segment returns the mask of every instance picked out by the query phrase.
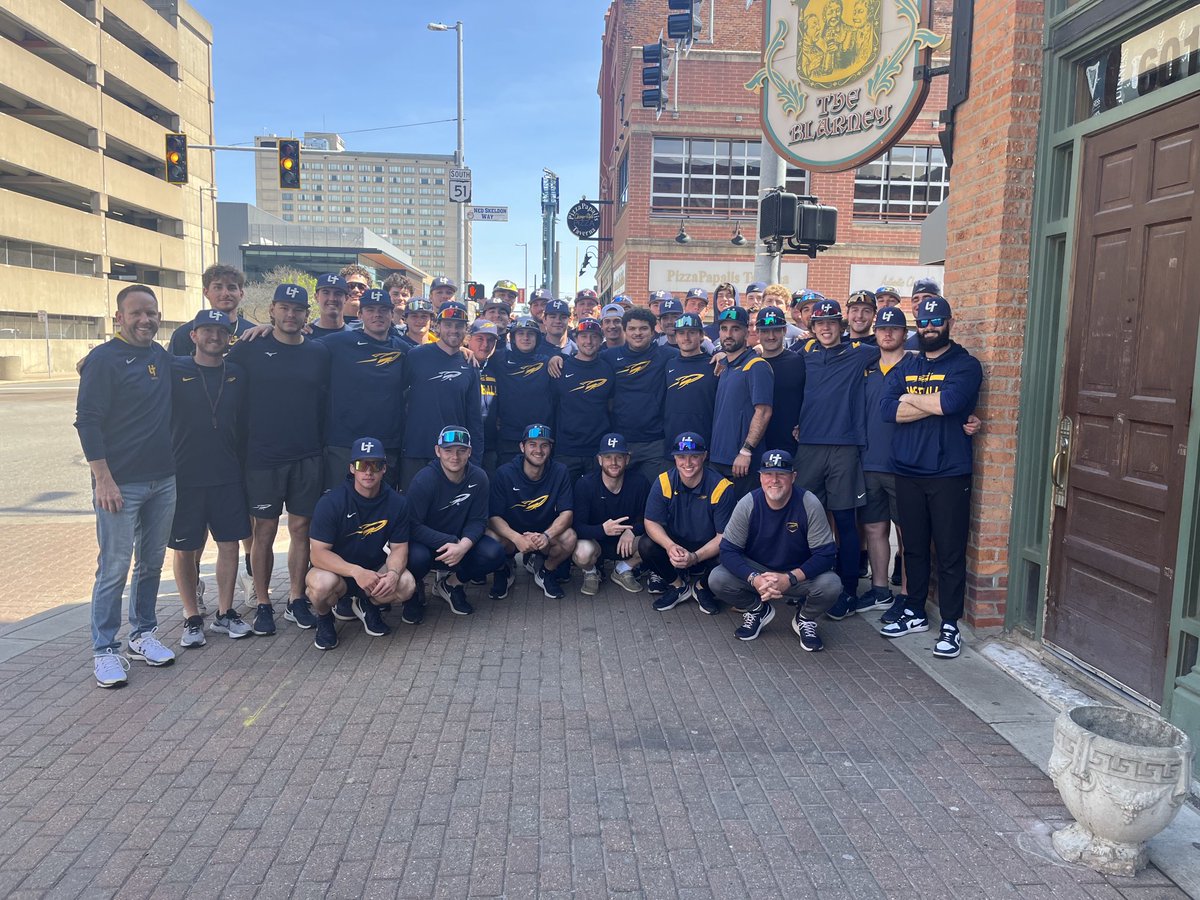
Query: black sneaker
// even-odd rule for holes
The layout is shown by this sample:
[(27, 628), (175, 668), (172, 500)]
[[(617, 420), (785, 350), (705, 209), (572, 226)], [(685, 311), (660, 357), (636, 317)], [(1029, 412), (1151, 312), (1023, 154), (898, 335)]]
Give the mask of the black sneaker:
[(276, 632), (276, 627), (273, 614), (273, 606), (270, 604), (257, 604), (256, 613), (251, 629), (255, 635), (264, 636), (274, 635)]
[(900, 553), (895, 553), (890, 581), (893, 586), (900, 586), (902, 583), (902, 558)]
[(544, 559), (540, 553), (522, 554), (522, 563), (527, 572), (536, 577), (537, 573), (544, 566)]
[(961, 651), (961, 637), (957, 625), (949, 622), (942, 622), (939, 637), (933, 649), (933, 655), (938, 658), (954, 658), (959, 656)]
[(667, 591), (669, 586), (667, 582), (655, 572), (650, 571), (646, 577), (646, 587), (649, 594), (654, 595), (662, 595)]
[(357, 618), (354, 613), (353, 606), (353, 601), (357, 598), (353, 595), (348, 593), (337, 601), (332, 613), (335, 619), (339, 621), (353, 621)]
[(338, 644), (338, 638), (335, 617), (332, 612), (316, 616), (316, 630), (314, 640), (314, 646), (323, 651), (335, 648)]
[(404, 623), (412, 625), (419, 625), (423, 620), (425, 612), (425, 605), (424, 598), (415, 594), (414, 596), (402, 604), (401, 618)]
[(880, 623), (882, 625), (892, 624), (899, 621), (903, 614), (909, 599), (906, 594), (898, 594), (893, 597), (892, 602), (888, 610), (881, 616)]
[(305, 630), (312, 628), (316, 625), (316, 617), (311, 609), (310, 602), (306, 596), (288, 601), (283, 618), (296, 624), (300, 629)]
[(352, 607), (356, 617), (362, 622), (365, 631), (369, 636), (376, 637), (384, 636), (390, 633), (391, 629), (383, 619), (380, 608), (370, 601), (355, 597), (352, 602)]
[(887, 587), (872, 587), (871, 590), (857, 598), (855, 602), (855, 612), (862, 613), (870, 611), (890, 608), (893, 602), (893, 596)]
[(438, 575), (433, 590), (447, 602), (454, 614), (466, 616), (474, 612), (473, 606), (467, 601), (464, 586), (460, 584), (453, 586), (448, 585), (448, 575)]
[(802, 618), (798, 611), (792, 622), (792, 628), (799, 638), (802, 648), (809, 652), (816, 652), (824, 649), (823, 641), (819, 635), (816, 621)]
[(674, 608), (687, 600), (691, 595), (689, 583), (685, 582), (682, 586), (668, 586), (665, 591), (653, 601), (653, 609), (660, 611), (666, 611)]
[(488, 596), (493, 600), (503, 600), (508, 596), (510, 581), (512, 573), (509, 564), (507, 563), (494, 572), (492, 578), (492, 586)]
[(558, 582), (557, 572), (548, 570), (543, 566), (538, 571), (534, 578), (536, 584), (543, 589), (545, 596), (550, 599), (561, 599), (565, 597), (565, 593)]
[(775, 613), (773, 607), (768, 603), (762, 602), (758, 612), (747, 611), (743, 613), (743, 623), (735, 632), (735, 637), (743, 641), (751, 641), (758, 637), (763, 627), (773, 620)]
[(720, 602), (706, 585), (694, 584), (692, 594), (695, 598), (701, 611), (707, 615), (716, 615), (720, 613), (722, 608)]
[(857, 598), (843, 591), (836, 602), (832, 605), (826, 613), (826, 616), (833, 621), (839, 621), (849, 616), (854, 615)]

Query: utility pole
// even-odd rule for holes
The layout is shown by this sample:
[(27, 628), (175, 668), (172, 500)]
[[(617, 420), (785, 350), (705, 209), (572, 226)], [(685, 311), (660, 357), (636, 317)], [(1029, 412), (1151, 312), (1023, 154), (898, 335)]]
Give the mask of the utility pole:
[(557, 268), (557, 243), (555, 239), (555, 230), (556, 218), (559, 211), (559, 177), (552, 171), (544, 167), (541, 182), (541, 199), (543, 230), (542, 241), (542, 258), (543, 262), (541, 280), (543, 287), (549, 287), (556, 296), (558, 287)]
[[(760, 139), (760, 177), (759, 210), (756, 222), (761, 225), (762, 205), (762, 197), (771, 189), (784, 187), (786, 167), (782, 159), (763, 134)], [(756, 227), (755, 242), (756, 251), (754, 270), (754, 280), (773, 284), (779, 282), (781, 255), (768, 251), (765, 244), (756, 236), (762, 231)]]

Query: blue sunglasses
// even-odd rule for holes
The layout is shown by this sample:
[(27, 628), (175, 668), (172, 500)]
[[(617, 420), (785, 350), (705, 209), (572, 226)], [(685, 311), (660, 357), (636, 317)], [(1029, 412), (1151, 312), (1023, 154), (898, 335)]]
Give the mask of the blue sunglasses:
[(926, 319), (919, 319), (915, 322), (919, 328), (925, 328), (931, 326), (941, 328), (945, 323), (947, 319), (940, 317), (936, 318)]

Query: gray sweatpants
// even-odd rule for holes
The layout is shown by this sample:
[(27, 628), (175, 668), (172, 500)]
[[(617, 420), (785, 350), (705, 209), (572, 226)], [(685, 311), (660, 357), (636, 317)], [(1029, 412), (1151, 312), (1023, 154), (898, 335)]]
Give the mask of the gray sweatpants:
[[(825, 572), (810, 581), (805, 580), (785, 591), (785, 598), (796, 598), (803, 617), (812, 620), (820, 618), (836, 601), (841, 592), (841, 581), (834, 572)], [(745, 611), (755, 607), (759, 601), (759, 594), (743, 579), (737, 577), (723, 566), (717, 566), (709, 576), (708, 585), (716, 597), (738, 610)], [(769, 567), (750, 562), (762, 572), (770, 571)]]

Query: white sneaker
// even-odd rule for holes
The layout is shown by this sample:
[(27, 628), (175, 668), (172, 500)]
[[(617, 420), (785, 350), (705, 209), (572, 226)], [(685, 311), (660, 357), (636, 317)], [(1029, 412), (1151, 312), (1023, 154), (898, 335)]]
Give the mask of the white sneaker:
[(206, 639), (204, 634), (203, 619), (200, 615), (185, 620), (185, 627), (180, 639), (180, 646), (184, 648), (198, 647), (206, 645)]
[(172, 664), (175, 660), (175, 653), (162, 644), (156, 636), (157, 628), (129, 640), (129, 648), (128, 653), (130, 657), (143, 660), (150, 666), (164, 666)]
[(108, 649), (105, 653), (94, 656), (94, 674), (98, 686), (104, 688), (115, 688), (125, 686), (128, 682), (127, 672), (131, 666), (127, 658)]

